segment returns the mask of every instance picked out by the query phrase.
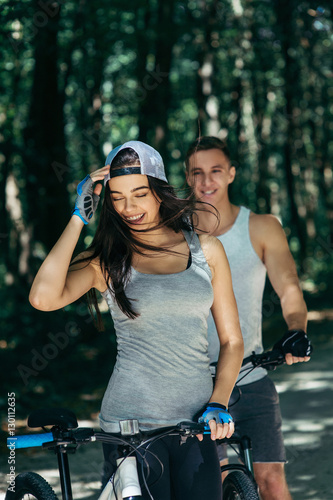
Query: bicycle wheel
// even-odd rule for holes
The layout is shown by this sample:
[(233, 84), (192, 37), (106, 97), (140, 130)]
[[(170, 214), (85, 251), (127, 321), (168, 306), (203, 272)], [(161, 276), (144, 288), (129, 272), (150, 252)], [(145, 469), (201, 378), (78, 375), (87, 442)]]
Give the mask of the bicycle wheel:
[(223, 500), (259, 500), (259, 496), (255, 485), (253, 481), (244, 473), (240, 471), (234, 471), (227, 475), (223, 482)]
[(32, 472), (28, 472), (19, 474), (15, 479), (15, 491), (11, 491), (8, 489), (4, 500), (12, 500), (31, 499), (35, 498), (37, 500), (58, 500), (56, 495), (51, 487), (43, 477), (36, 473)]

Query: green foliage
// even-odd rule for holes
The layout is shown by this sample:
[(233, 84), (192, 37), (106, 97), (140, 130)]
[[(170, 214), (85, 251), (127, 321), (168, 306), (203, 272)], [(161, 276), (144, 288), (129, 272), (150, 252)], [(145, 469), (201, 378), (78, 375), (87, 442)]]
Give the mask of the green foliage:
[(108, 313), (104, 318), (106, 330), (99, 333), (94, 326), (84, 301), (80, 301), (63, 310), (45, 313), (33, 309), (27, 301), (28, 290), (21, 288), (21, 295), (17, 288), (9, 287), (6, 292), (0, 292), (2, 306), (0, 314), (0, 328), (3, 333), (0, 343), (0, 361), (3, 371), (6, 375), (6, 389), (0, 400), (0, 406), (5, 408), (7, 403), (6, 396), (7, 391), (17, 393), (17, 416), (23, 418), (32, 408), (64, 404), (74, 405), (78, 412), (82, 406), (87, 417), (89, 411), (94, 412), (98, 411), (100, 400), (114, 365), (116, 353), (115, 337), (111, 320)]

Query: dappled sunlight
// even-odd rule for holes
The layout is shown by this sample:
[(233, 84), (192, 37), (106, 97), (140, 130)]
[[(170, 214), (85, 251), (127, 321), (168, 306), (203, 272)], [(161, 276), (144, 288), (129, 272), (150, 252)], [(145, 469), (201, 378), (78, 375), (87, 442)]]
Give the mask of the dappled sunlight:
[(80, 427), (88, 427), (99, 428), (99, 421), (97, 417), (96, 419), (92, 420), (84, 420), (78, 419), (79, 428)]
[(308, 321), (322, 321), (327, 320), (332, 321), (333, 319), (333, 309), (325, 309), (323, 310), (313, 310), (308, 312)]
[[(73, 495), (75, 499), (86, 498), (95, 497), (93, 498), (98, 498), (98, 494), (101, 487), (101, 483), (97, 474), (95, 474), (95, 477), (90, 479), (89, 475), (71, 473), (72, 485), (72, 489)], [(43, 477), (44, 477), (53, 489), (58, 497), (61, 498), (61, 489), (58, 470), (57, 467), (53, 469), (41, 469), (37, 472)], [(0, 481), (5, 485), (5, 475), (0, 473)], [(4, 493), (0, 493), (0, 500), (4, 498)]]
[(333, 498), (332, 484), (331, 479), (331, 446), (333, 434), (333, 418), (321, 418), (320, 415), (314, 412), (312, 417), (303, 419), (283, 418), (283, 432), (287, 458), (286, 471), (288, 483), (293, 497), (295, 493), (300, 493), (297, 498), (317, 500), (328, 500)]
[(331, 390), (332, 387), (333, 371), (303, 371), (299, 372), (293, 373), (288, 374), (288, 378), (284, 380), (275, 381), (277, 389), (280, 394), (287, 391), (293, 391), (318, 390)]
[(293, 446), (293, 447), (302, 445), (307, 447), (307, 449), (308, 449), (317, 445), (318, 446), (320, 442), (320, 441), (317, 436), (312, 435), (308, 433), (306, 434), (302, 435), (292, 436), (289, 440), (287, 436), (286, 438), (285, 436), (285, 445), (288, 449), (288, 446)]
[[(96, 442), (79, 448), (76, 453), (69, 455), (69, 463), (71, 476), (73, 495), (74, 499), (89, 498), (98, 498), (99, 491), (101, 487), (101, 476), (103, 464), (103, 459), (102, 446)], [(57, 461), (55, 454), (49, 451), (37, 451), (31, 456), (31, 450), (27, 451), (19, 450), (16, 454), (16, 474), (33, 470), (44, 477), (54, 490), (60, 499), (61, 497), (61, 491)], [(0, 500), (4, 497), (4, 488), (6, 481), (5, 467), (1, 467), (0, 480)], [(93, 422), (91, 421), (79, 421), (80, 425), (91, 427)]]
[[(315, 347), (313, 358), (307, 363), (281, 367), (271, 374), (279, 393), (283, 423), (283, 433), (287, 457), (286, 472), (288, 484), (293, 498), (317, 500), (329, 500), (333, 498), (331, 475), (331, 454), (333, 435), (333, 407), (332, 389), (333, 369), (331, 371), (332, 343), (326, 341), (325, 344), (318, 343)], [(321, 322), (319, 313), (316, 317)]]
[(82, 498), (87, 498), (93, 496), (96, 498), (98, 497), (98, 494), (101, 487), (101, 482), (99, 481), (90, 481), (92, 482), (86, 481), (82, 481), (80, 482), (75, 482), (75, 483), (72, 489), (73, 491), (73, 495), (75, 499)]
[(310, 433), (317, 432), (324, 430), (326, 425), (333, 425), (333, 419), (326, 419), (327, 421), (325, 423), (325, 419), (321, 419), (320, 423), (311, 421), (307, 418), (306, 420), (297, 419), (293, 419), (292, 421), (285, 420), (283, 427), (284, 431), (296, 430), (300, 432)]
[(283, 418), (283, 429), (285, 445), (288, 449), (289, 446), (296, 447), (302, 447), (308, 450), (315, 447), (320, 447), (323, 440), (328, 430), (333, 430), (333, 418), (321, 418), (315, 412), (312, 418), (307, 417), (303, 419), (297, 418)]

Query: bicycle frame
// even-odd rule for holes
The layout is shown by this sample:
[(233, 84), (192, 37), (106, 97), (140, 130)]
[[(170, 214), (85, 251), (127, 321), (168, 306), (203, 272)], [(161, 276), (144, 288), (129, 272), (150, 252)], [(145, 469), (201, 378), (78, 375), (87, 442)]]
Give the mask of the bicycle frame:
[[(127, 456), (132, 450), (132, 448), (124, 446), (124, 457), (117, 459), (117, 469), (104, 488), (98, 500), (116, 500), (128, 498), (141, 498), (141, 490), (138, 478), (136, 456)], [(60, 481), (63, 500), (73, 500), (70, 471), (69, 467), (68, 454), (72, 449), (66, 444), (61, 444), (54, 447), (57, 456)], [(44, 447), (53, 448), (45, 444)], [(90, 440), (97, 441), (94, 437)]]
[(141, 490), (138, 477), (136, 457), (131, 456), (124, 459), (121, 458), (117, 460), (117, 467), (116, 471), (104, 488), (98, 500), (114, 500), (126, 498), (141, 498)]

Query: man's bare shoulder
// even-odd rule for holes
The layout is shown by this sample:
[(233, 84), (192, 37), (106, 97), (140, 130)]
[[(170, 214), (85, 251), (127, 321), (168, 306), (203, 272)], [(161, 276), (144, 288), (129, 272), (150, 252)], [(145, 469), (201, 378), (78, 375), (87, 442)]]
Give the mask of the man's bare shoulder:
[(250, 214), (249, 226), (250, 236), (252, 244), (256, 252), (264, 263), (265, 257), (266, 250), (277, 248), (281, 250), (288, 250), (288, 243), (282, 224), (276, 216), (268, 214), (256, 214)]
[(273, 234), (277, 232), (279, 233), (283, 232), (282, 226), (280, 220), (276, 216), (269, 214), (256, 214), (251, 211), (249, 220), (250, 230), (256, 233), (260, 234), (264, 233), (265, 234)]
[(250, 212), (250, 220), (252, 224), (259, 225), (263, 225), (267, 227), (271, 226), (272, 225), (277, 225), (281, 226), (281, 223), (277, 216), (270, 214), (257, 214), (253, 212)]

